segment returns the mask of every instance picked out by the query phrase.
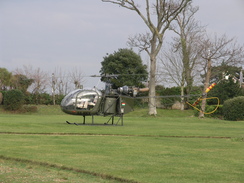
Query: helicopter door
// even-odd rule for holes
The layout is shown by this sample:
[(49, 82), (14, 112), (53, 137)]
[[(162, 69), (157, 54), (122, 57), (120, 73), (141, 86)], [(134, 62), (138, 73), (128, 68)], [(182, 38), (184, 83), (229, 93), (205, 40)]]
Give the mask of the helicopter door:
[(116, 113), (116, 109), (117, 103), (118, 98), (107, 97), (105, 101), (104, 113), (107, 114), (114, 114)]

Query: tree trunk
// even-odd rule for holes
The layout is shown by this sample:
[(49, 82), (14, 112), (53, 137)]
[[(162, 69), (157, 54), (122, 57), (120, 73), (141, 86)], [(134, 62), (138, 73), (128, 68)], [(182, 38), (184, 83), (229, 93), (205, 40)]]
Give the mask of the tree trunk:
[[(184, 76), (187, 85), (186, 86), (186, 94), (189, 95), (190, 95), (193, 83), (193, 80), (191, 75), (192, 69), (190, 67), (190, 58), (188, 49), (186, 41), (186, 40), (182, 35), (181, 42), (182, 46), (183, 62), (183, 67), (184, 73), (183, 78)], [(187, 98), (187, 101), (189, 101), (189, 98)]]
[(180, 110), (183, 111), (184, 109), (184, 96), (183, 98), (184, 94), (184, 85), (181, 85), (181, 103), (180, 101), (181, 105)]
[(199, 114), (199, 118), (204, 118), (204, 114), (206, 106), (206, 102), (207, 94), (206, 90), (209, 86), (211, 74), (211, 60), (210, 57), (207, 61), (207, 70), (206, 77), (204, 85), (202, 101), (201, 108), (201, 110)]
[(157, 115), (156, 104), (156, 97), (155, 99), (156, 93), (155, 89), (156, 83), (156, 79), (155, 75), (156, 67), (156, 57), (154, 55), (150, 55), (150, 63), (151, 61), (150, 68), (150, 73), (149, 90), (149, 115), (153, 115), (155, 116)]
[(154, 34), (150, 42), (151, 42), (151, 51), (149, 55), (150, 57), (150, 73), (149, 90), (149, 115), (153, 115), (155, 116), (157, 115), (156, 104), (156, 93), (155, 89), (156, 85), (156, 65), (157, 47), (157, 38), (155, 32)]

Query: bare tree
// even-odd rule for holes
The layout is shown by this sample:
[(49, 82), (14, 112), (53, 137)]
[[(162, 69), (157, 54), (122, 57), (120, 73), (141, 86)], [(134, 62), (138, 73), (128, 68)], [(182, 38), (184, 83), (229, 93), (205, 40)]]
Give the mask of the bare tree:
[(205, 27), (200, 25), (199, 26), (199, 22), (195, 20), (194, 16), (197, 11), (198, 11), (198, 7), (193, 7), (190, 3), (176, 18), (175, 24), (172, 24), (171, 28), (178, 36), (174, 38), (174, 46), (177, 52), (179, 50), (182, 54), (181, 60), (183, 65), (182, 69), (182, 76), (183, 76), (186, 83), (186, 94), (190, 94), (193, 85), (194, 77), (193, 72), (194, 74), (194, 70), (198, 63), (199, 59), (199, 54), (201, 53), (201, 49), (200, 45), (203, 38), (205, 34)]
[(147, 52), (150, 58), (150, 70), (149, 75), (150, 73), (149, 90), (149, 115), (157, 115), (156, 104), (155, 92), (156, 80), (156, 59), (159, 52), (163, 44), (163, 39), (166, 31), (168, 30), (171, 23), (176, 17), (186, 6), (191, 0), (154, 0), (154, 3), (152, 3), (148, 0), (145, 0), (145, 11), (140, 5), (136, 4), (134, 0), (101, 0), (104, 2), (108, 2), (119, 5), (123, 7), (136, 12), (141, 18), (149, 29), (150, 33), (136, 35), (134, 38), (130, 38), (130, 46), (137, 47)]
[(84, 81), (84, 77), (82, 71), (76, 68), (72, 68), (74, 69), (69, 73), (69, 78), (70, 76), (71, 82), (75, 85), (75, 89), (78, 89), (83, 88), (82, 82), (83, 84), (85, 80)]
[(47, 73), (43, 71), (39, 68), (38, 68), (32, 73), (32, 77), (34, 81), (33, 86), (33, 93), (35, 93), (39, 94), (45, 92), (46, 89), (48, 85), (48, 81), (49, 77)]
[(180, 51), (176, 51), (174, 47), (170, 47), (170, 49), (166, 50), (163, 51), (162, 54), (160, 54), (158, 58), (160, 62), (159, 61), (160, 77), (160, 82), (169, 84), (170, 82), (172, 85), (176, 85), (180, 87), (184, 87), (185, 85), (185, 79), (183, 76), (183, 69), (182, 58), (182, 54)]
[[(184, 94), (184, 89), (186, 82), (184, 75), (184, 71), (183, 73), (184, 67), (182, 61), (182, 52), (180, 51), (175, 51), (175, 48), (173, 47), (172, 46), (169, 50), (165, 51), (159, 56), (160, 66), (161, 66), (160, 70), (161, 82), (164, 83), (171, 84), (175, 84), (181, 88), (181, 96), (185, 95)], [(182, 98), (181, 101), (181, 110), (184, 110), (184, 106), (183, 102), (184, 98)]]
[[(194, 15), (198, 11), (198, 7), (193, 7), (190, 2), (176, 18), (171, 25), (170, 28), (176, 35), (173, 39), (173, 43), (170, 44), (170, 49), (164, 49), (163, 53), (161, 54), (159, 58), (161, 61), (162, 68), (161, 69), (162, 74), (167, 83), (174, 83), (181, 88), (181, 96), (185, 95), (184, 89), (186, 86), (186, 93), (188, 96), (191, 92), (194, 80), (197, 76), (195, 71), (198, 65), (199, 60), (199, 56), (201, 52), (201, 40), (204, 38), (205, 28), (204, 26), (200, 26), (198, 21), (195, 20)], [(184, 97), (181, 102), (182, 102), (181, 109), (183, 110)]]
[(31, 65), (26, 66), (25, 64), (21, 70), (21, 68), (17, 68), (14, 72), (16, 74), (21, 74), (26, 76), (27, 78), (32, 79), (33, 79), (33, 83), (32, 84), (28, 89), (31, 93), (37, 94), (41, 93), (45, 91), (48, 85), (48, 83), (49, 77), (47, 73), (43, 71), (39, 68), (34, 69)]
[(20, 90), (24, 93), (26, 93), (28, 88), (29, 88), (29, 87), (33, 82), (35, 80), (27, 78), (26, 76), (21, 74), (16, 74), (18, 75), (12, 75), (11, 81), (11, 85), (10, 88), (12, 89), (16, 89)]
[(54, 92), (59, 95), (66, 95), (69, 91), (69, 87), (70, 79), (67, 73), (60, 68), (55, 68), (54, 73), (53, 71), (52, 83), (52, 87)]
[[(220, 63), (223, 63), (229, 65), (235, 65), (233, 66), (243, 65), (244, 61), (243, 46), (239, 46), (234, 38), (228, 39), (226, 35), (219, 37), (216, 35), (213, 37), (207, 36), (205, 40), (202, 43), (202, 52), (201, 57), (203, 60), (202, 71), (204, 76), (204, 80), (203, 99), (207, 97), (206, 89), (209, 87), (212, 67), (215, 66), (220, 65)], [(201, 106), (202, 111), (200, 112), (199, 117), (204, 117), (204, 113), (206, 105), (206, 100), (203, 100)]]

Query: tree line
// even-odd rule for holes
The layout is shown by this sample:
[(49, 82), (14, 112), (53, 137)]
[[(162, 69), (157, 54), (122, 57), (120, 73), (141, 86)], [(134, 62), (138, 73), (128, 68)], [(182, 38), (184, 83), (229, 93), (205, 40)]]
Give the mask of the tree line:
[[(149, 31), (145, 33), (138, 33), (134, 36), (129, 37), (128, 42), (129, 47), (133, 48), (136, 47), (140, 51), (144, 51), (149, 55), (148, 80), (149, 93), (148, 95), (149, 99), (148, 106), (150, 115), (156, 115), (156, 101), (155, 97), (157, 93), (156, 89), (158, 85), (171, 84), (180, 88), (180, 95), (190, 95), (193, 91), (195, 86), (200, 86), (202, 95), (207, 98), (206, 90), (212, 82), (220, 82), (228, 76), (242, 84), (241, 76), (244, 59), (243, 46), (238, 45), (236, 38), (229, 38), (225, 35), (209, 34), (206, 29), (206, 26), (202, 26), (199, 21), (195, 20), (195, 15), (198, 11), (198, 7), (193, 7), (190, 0), (157, 0), (153, 3), (145, 0), (145, 4), (141, 6), (133, 0), (103, 0), (102, 1), (120, 5), (121, 7), (135, 12), (143, 20)], [(55, 95), (65, 95), (72, 88), (70, 84), (74, 85), (76, 89), (82, 86), (83, 78), (81, 72), (73, 72), (69, 73), (69, 78), (61, 69), (57, 69), (52, 76), (46, 74), (39, 69), (35, 69), (24, 66), (24, 69), (17, 69), (12, 75), (15, 79), (0, 79), (0, 90), (17, 88), (25, 92), (27, 88), (30, 93), (34, 95), (38, 95), (45, 92), (48, 85), (52, 90), (52, 98), (54, 104), (55, 102)], [(121, 74), (123, 71), (120, 66), (124, 64), (117, 64), (129, 60), (118, 60), (122, 57), (115, 57), (115, 53), (104, 57), (100, 74), (108, 74), (107, 67), (115, 66), (109, 74)], [(167, 31), (175, 34), (170, 44), (167, 44), (163, 41)], [(129, 69), (128, 65), (131, 61), (124, 65), (124, 70), (128, 71), (128, 74), (136, 74)], [(201, 108), (205, 111), (206, 100), (203, 100)], [(122, 82), (122, 77), (117, 77), (115, 81), (118, 83)], [(107, 60), (112, 60), (111, 64), (106, 64)], [(128, 81), (131, 79), (123, 77), (124, 81)], [(142, 81), (140, 77), (137, 80)], [(136, 68), (134, 65), (130, 67)], [(202, 112), (201, 116), (205, 115)]]
[(13, 71), (9, 71), (5, 68), (0, 68), (0, 91), (4, 92), (11, 90), (17, 90), (21, 91), (24, 95), (25, 100), (25, 104), (59, 104), (64, 96), (71, 91), (78, 88), (81, 88), (84, 82), (84, 78), (81, 70), (73, 69), (72, 72), (63, 71), (59, 68), (60, 69), (55, 69), (53, 73), (49, 73), (38, 68), (34, 68), (34, 67), (30, 65), (21, 67), (23, 68), (18, 68)]
[[(65, 80), (62, 81), (60, 76), (54, 75), (58, 72), (52, 73), (52, 77), (46, 77), (48, 74), (38, 69), (33, 69), (34, 74), (38, 74), (31, 79), (32, 67), (23, 66), (23, 69), (18, 69), (11, 73), (4, 68), (0, 68), (0, 80), (2, 93), (4, 94), (8, 91), (19, 90), (5, 96), (9, 99), (4, 103), (15, 103), (13, 107), (9, 107), (10, 110), (17, 106), (15, 102), (22, 97), (24, 100), (23, 104), (43, 104), (47, 105), (52, 104), (59, 104), (68, 90), (72, 90), (76, 88), (80, 88), (83, 83), (82, 79), (84, 76), (77, 71), (72, 73), (73, 87), (68, 89), (63, 86)], [(106, 55), (101, 63), (102, 65), (100, 72), (101, 76), (101, 81), (112, 83), (113, 88), (117, 88), (126, 85), (130, 86), (145, 87), (147, 86), (148, 77), (147, 66), (142, 63), (142, 58), (130, 49), (120, 49), (112, 54)], [(240, 77), (240, 67), (226, 65), (223, 63), (220, 65), (212, 68), (211, 82), (215, 82), (218, 83), (212, 91), (208, 93), (209, 97), (219, 97), (221, 104), (228, 99), (239, 96), (244, 95), (243, 89), (238, 81)], [(176, 101), (182, 102), (181, 100), (182, 86), (170, 87), (165, 87), (162, 85), (157, 85), (156, 90), (156, 96), (158, 96), (156, 107), (171, 108)], [(202, 84), (198, 86), (193, 86), (191, 90), (191, 95), (200, 95), (204, 87)], [(136, 100), (136, 105), (140, 107), (145, 107), (145, 104), (148, 104), (148, 100), (140, 100)], [(189, 95), (188, 102), (193, 102), (197, 98)], [(208, 101), (208, 105), (215, 105), (214, 101)], [(45, 92), (47, 88), (52, 89), (51, 93)], [(24, 75), (24, 69), (28, 70), (28, 75)], [(187, 87), (183, 87), (184, 93), (187, 93)], [(67, 80), (66, 86), (70, 84), (70, 80)], [(185, 107), (186, 98), (184, 98), (183, 105)], [(38, 86), (39, 90), (38, 90), (33, 86)], [(148, 93), (142, 96), (147, 97)], [(61, 71), (60, 74), (65, 75)], [(170, 97), (172, 96), (179, 96), (177, 97)], [(16, 101), (13, 100), (17, 97)]]

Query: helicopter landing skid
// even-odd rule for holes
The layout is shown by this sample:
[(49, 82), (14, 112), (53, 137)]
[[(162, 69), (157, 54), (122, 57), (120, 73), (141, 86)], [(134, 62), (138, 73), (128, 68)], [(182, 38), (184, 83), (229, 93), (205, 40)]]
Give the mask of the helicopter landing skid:
[[(119, 115), (121, 116), (118, 116), (118, 119), (116, 123), (114, 123), (114, 117), (116, 116), (111, 116), (107, 122), (103, 124), (95, 124), (94, 121), (94, 116), (92, 116), (92, 123), (90, 124), (86, 124), (85, 120), (85, 116), (83, 116), (83, 123), (79, 123), (73, 122), (74, 123), (67, 121), (66, 122), (67, 124), (72, 125), (78, 125), (76, 126), (81, 125), (112, 125), (116, 126), (119, 125), (119, 121), (120, 123), (120, 125), (123, 126), (123, 115)], [(111, 124), (108, 123), (111, 122)]]
[(72, 123), (68, 121), (66, 121), (67, 124), (74, 125), (83, 125), (85, 124), (74, 123), (76, 122)]
[(121, 116), (117, 116), (119, 117), (116, 124), (114, 124), (114, 117), (116, 116), (111, 116), (107, 122), (103, 124), (105, 125), (109, 125), (110, 120), (111, 121), (111, 125), (118, 125), (118, 124), (121, 120), (121, 126), (123, 126), (123, 115), (119, 115)]

